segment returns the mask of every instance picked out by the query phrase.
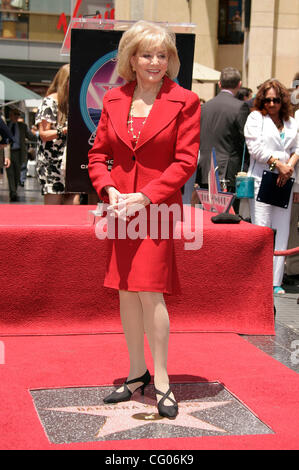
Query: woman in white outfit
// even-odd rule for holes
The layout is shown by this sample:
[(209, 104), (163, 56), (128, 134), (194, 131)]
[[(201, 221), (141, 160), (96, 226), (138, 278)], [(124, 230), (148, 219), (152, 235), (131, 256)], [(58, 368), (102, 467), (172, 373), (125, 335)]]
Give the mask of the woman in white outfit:
[[(269, 227), (276, 229), (275, 246), (275, 251), (282, 251), (287, 249), (292, 201), (292, 195), (287, 209), (260, 202), (256, 200), (264, 170), (271, 170), (279, 174), (277, 184), (282, 187), (289, 178), (293, 176), (295, 167), (299, 158), (299, 143), (296, 120), (290, 116), (292, 112), (288, 90), (277, 80), (273, 79), (267, 81), (260, 87), (255, 100), (254, 109), (248, 118), (244, 130), (246, 142), (250, 155), (250, 164), (248, 175), (255, 177), (255, 197), (250, 200), (250, 212), (252, 224)], [(284, 257), (274, 257), (273, 278), (273, 285), (274, 293), (281, 294), (285, 293), (281, 286), (284, 272)]]

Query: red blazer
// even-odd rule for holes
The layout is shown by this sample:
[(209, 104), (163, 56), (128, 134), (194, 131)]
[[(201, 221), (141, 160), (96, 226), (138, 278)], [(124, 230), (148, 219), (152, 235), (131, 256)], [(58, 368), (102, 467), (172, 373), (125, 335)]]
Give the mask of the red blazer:
[[(142, 129), (137, 146), (133, 149), (128, 132), (127, 122), (132, 98), (136, 84), (136, 80), (121, 87), (109, 90), (104, 96), (102, 113), (93, 147), (89, 153), (89, 174), (93, 185), (102, 200), (107, 200), (107, 195), (103, 186), (110, 185), (115, 187), (122, 193), (143, 192), (155, 205), (164, 202), (168, 205), (175, 203), (182, 204), (180, 188), (184, 185), (196, 169), (198, 156), (200, 133), (200, 104), (198, 96), (194, 93), (181, 87), (165, 76), (163, 84), (146, 121)], [(111, 172), (107, 170), (107, 162), (110, 158), (114, 160)]]

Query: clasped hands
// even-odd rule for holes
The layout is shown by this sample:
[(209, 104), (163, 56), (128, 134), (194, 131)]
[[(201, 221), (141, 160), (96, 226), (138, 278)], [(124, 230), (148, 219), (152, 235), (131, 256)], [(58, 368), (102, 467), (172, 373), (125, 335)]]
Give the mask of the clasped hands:
[(294, 167), (289, 164), (284, 163), (280, 162), (277, 162), (276, 166), (279, 172), (279, 174), (277, 180), (277, 185), (280, 187), (284, 186), (289, 178), (292, 176), (294, 169)]
[(150, 199), (141, 192), (124, 194), (119, 192), (114, 186), (109, 186), (104, 188), (109, 196), (109, 203), (108, 210), (112, 216), (119, 218), (123, 220), (126, 220), (145, 207), (150, 203)]

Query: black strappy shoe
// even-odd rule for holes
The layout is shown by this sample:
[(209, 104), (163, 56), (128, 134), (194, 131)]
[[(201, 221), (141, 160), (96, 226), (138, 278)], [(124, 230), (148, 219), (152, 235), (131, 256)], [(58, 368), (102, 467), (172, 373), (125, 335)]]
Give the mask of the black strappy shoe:
[(124, 390), (121, 392), (114, 391), (109, 395), (103, 399), (104, 403), (108, 404), (109, 403), (117, 403), (121, 402), (128, 401), (130, 400), (132, 395), (135, 392), (131, 392), (127, 386), (127, 385), (135, 383), (142, 382), (141, 386), (137, 387), (135, 391), (140, 388), (141, 388), (141, 394), (144, 395), (144, 390), (146, 386), (150, 383), (151, 377), (149, 371), (147, 370), (144, 375), (138, 378), (128, 381), (127, 381), (123, 384)]
[[(155, 388), (155, 393), (161, 395), (163, 395), (162, 396), (161, 400), (157, 404), (160, 417), (161, 416), (166, 417), (170, 419), (174, 419), (177, 416), (178, 412), (178, 405), (175, 400), (168, 396), (171, 394), (171, 387), (164, 395), (164, 393), (160, 391)], [(164, 405), (164, 403), (166, 399), (170, 400), (173, 404), (168, 406)]]

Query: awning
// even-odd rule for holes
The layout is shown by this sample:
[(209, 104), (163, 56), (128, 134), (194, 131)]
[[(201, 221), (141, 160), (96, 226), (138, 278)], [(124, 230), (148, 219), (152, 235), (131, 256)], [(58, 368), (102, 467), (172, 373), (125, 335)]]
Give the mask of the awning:
[(217, 83), (220, 79), (221, 72), (203, 65), (195, 62), (193, 65), (193, 80), (196, 81), (203, 83)]
[(16, 82), (1, 74), (0, 75), (0, 100), (4, 106), (17, 102), (29, 99), (36, 99), (40, 100), (43, 97), (20, 85)]

